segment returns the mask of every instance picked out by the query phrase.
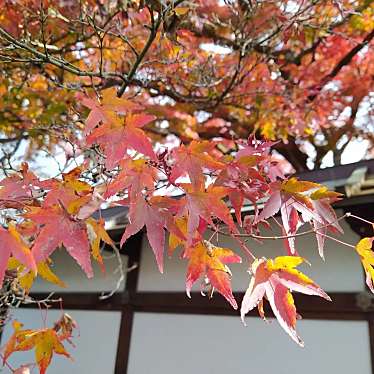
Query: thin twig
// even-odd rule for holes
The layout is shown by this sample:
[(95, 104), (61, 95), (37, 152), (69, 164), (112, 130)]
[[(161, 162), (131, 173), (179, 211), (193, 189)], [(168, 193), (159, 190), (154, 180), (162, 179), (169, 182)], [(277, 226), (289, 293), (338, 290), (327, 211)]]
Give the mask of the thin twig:
[(253, 234), (233, 234), (218, 230), (218, 234), (219, 233), (225, 236), (238, 237), (247, 237), (262, 240), (276, 240), (293, 238), (301, 236), (303, 236), (311, 234), (316, 233), (321, 229), (329, 227), (338, 222), (349, 216), (352, 216), (348, 213), (345, 213), (344, 215), (338, 218), (334, 221), (330, 223), (323, 225), (316, 230), (317, 229), (311, 229), (303, 232), (297, 233), (290, 235), (268, 236), (264, 236)]
[(111, 246), (113, 249), (117, 259), (118, 263), (118, 269), (120, 273), (120, 275), (114, 288), (114, 289), (107, 293), (103, 293), (99, 298), (101, 300), (105, 300), (113, 296), (120, 288), (123, 282), (125, 281), (126, 277), (126, 273), (130, 272), (138, 267), (138, 264), (135, 264), (125, 270), (124, 267), (123, 261), (121, 256), (119, 248), (116, 245), (112, 244)]
[(331, 236), (324, 233), (318, 232), (319, 235), (324, 236), (324, 237), (334, 241), (338, 243), (354, 249), (356, 249), (357, 248), (353, 245), (342, 241), (336, 238)]

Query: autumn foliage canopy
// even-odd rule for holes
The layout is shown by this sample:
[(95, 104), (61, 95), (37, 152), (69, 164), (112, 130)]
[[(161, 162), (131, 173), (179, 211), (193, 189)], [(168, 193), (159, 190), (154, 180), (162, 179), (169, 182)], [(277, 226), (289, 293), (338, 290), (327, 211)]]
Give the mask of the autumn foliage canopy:
[[(249, 286), (241, 303), (241, 319), (256, 306), (264, 319), (263, 303), (266, 298), (281, 326), (299, 345), (303, 344), (296, 331), (297, 314), (292, 292), (330, 298), (314, 281), (296, 268), (306, 260), (298, 255), (297, 236), (309, 234), (316, 236), (316, 249), (323, 258), (324, 241), (343, 233), (332, 204), (344, 196), (319, 184), (292, 177), (289, 173), (319, 167), (328, 153), (338, 165), (345, 149), (355, 139), (367, 141), (369, 153), (374, 130), (370, 124), (373, 66), (374, 8), (371, 1), (331, 0), (320, 1), (200, 0), (105, 1), (97, 0), (0, 0), (0, 173), (0, 284), (14, 282), (27, 296), (36, 276), (64, 287), (63, 281), (54, 274), (51, 256), (61, 247), (73, 257), (89, 278), (93, 276), (92, 260), (106, 268), (101, 254), (102, 242), (117, 252), (127, 239), (144, 228), (159, 269), (163, 273), (165, 251), (171, 256), (180, 256), (186, 263), (186, 291), (189, 296), (193, 284), (200, 282), (203, 291), (220, 293), (236, 310), (239, 306), (232, 293), (230, 263), (248, 263)], [(54, 353), (69, 356), (63, 344), (70, 341), (75, 324), (66, 314), (51, 328), (30, 331), (14, 320), (14, 333), (1, 352), (4, 364), (13, 352), (34, 349), (40, 373), (45, 373)], [(93, 218), (93, 213), (107, 206), (123, 206), (128, 208), (128, 222), (118, 247), (109, 236), (102, 219)], [(252, 251), (250, 239), (262, 241), (275, 236), (263, 234), (275, 220), (279, 227), (279, 257), (268, 259)], [(355, 248), (367, 275), (367, 284), (373, 292), (374, 266), (373, 238), (364, 238)], [(232, 236), (240, 250), (220, 247), (216, 235)], [(40, 159), (46, 157), (57, 162), (56, 174), (40, 166)], [(243, 213), (243, 205), (254, 207), (249, 213)]]

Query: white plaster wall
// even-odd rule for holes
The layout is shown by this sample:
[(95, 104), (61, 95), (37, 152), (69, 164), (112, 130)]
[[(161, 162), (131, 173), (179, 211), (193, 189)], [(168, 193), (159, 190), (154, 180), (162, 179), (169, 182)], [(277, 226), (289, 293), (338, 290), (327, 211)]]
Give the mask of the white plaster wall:
[(239, 318), (224, 316), (203, 316), (135, 313), (128, 374), (195, 374), (290, 374), (294, 373), (313, 374), (350, 374), (354, 373), (371, 374), (368, 327), (366, 321), (339, 321), (307, 320), (298, 322), (299, 332), (305, 341), (305, 348), (298, 347), (283, 331), (275, 321), (267, 324), (258, 318), (247, 318), (247, 328), (242, 325)]
[[(309, 260), (312, 266), (302, 265), (300, 268), (325, 290), (332, 292), (361, 292), (365, 287), (362, 267), (359, 258), (352, 249), (326, 239), (325, 254), (325, 262), (319, 256), (315, 236), (303, 236), (296, 239), (297, 249), (302, 256)], [(143, 240), (142, 260), (140, 268), (139, 291), (183, 291), (185, 287), (185, 276), (188, 261), (179, 259), (179, 251), (171, 259), (165, 256), (164, 274), (159, 273), (152, 251), (147, 240)], [(248, 243), (254, 254), (259, 257), (265, 256), (270, 258), (286, 254), (281, 240), (267, 241), (261, 244), (251, 239)], [(243, 291), (248, 287), (249, 277), (247, 270), (247, 264), (229, 264), (233, 274), (232, 283), (234, 291)], [(345, 232), (340, 238), (348, 243), (356, 244), (360, 238), (350, 228), (347, 224), (343, 223), (342, 226)], [(221, 236), (218, 242), (219, 246), (231, 248), (242, 256), (241, 251), (237, 242), (228, 237)], [(272, 235), (270, 231), (265, 231), (263, 235)], [(199, 291), (198, 281), (194, 290)]]
[[(119, 274), (117, 270), (118, 266), (117, 258), (111, 253), (106, 251), (103, 253), (106, 272), (103, 274), (98, 264), (94, 261), (92, 261), (94, 272), (94, 277), (89, 279), (71, 256), (63, 248), (55, 251), (52, 257), (53, 261), (53, 270), (66, 284), (68, 288), (62, 288), (47, 282), (38, 277), (34, 283), (32, 290), (34, 292), (49, 292), (53, 291), (61, 293), (64, 292), (72, 293), (77, 292), (93, 292), (110, 291), (115, 289)], [(121, 256), (125, 267), (127, 264), (127, 256)], [(124, 282), (123, 282), (120, 290), (124, 290)]]
[[(110, 374), (114, 373), (117, 346), (121, 315), (120, 312), (66, 310), (65, 312), (72, 316), (79, 325), (72, 342), (77, 346), (74, 348), (65, 341), (64, 346), (75, 361), (72, 361), (61, 355), (54, 355), (50, 366), (46, 373), (51, 374)], [(42, 314), (41, 311), (32, 309), (19, 309), (12, 312), (13, 317), (24, 323), (24, 328), (43, 328), (43, 318), (46, 317), (46, 326), (53, 326), (53, 322), (60, 318), (61, 312), (57, 310), (49, 310), (47, 314)], [(34, 352), (16, 352), (10, 357), (9, 362), (15, 368), (22, 364), (35, 362), (34, 356)], [(12, 332), (11, 324), (7, 324), (1, 343), (4, 344)], [(11, 373), (7, 368), (3, 368), (2, 373), (6, 374)], [(39, 372), (36, 368), (32, 373), (35, 374)]]

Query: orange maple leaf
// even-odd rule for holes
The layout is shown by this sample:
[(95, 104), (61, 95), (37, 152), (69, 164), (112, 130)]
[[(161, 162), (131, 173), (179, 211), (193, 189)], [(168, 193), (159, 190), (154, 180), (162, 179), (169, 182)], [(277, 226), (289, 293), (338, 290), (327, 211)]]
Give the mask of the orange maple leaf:
[(243, 321), (246, 314), (258, 305), (259, 313), (264, 319), (263, 304), (263, 299), (266, 295), (275, 316), (283, 329), (290, 335), (293, 340), (301, 346), (304, 346), (302, 341), (296, 332), (296, 325), (297, 315), (293, 297), (290, 290), (310, 295), (316, 295), (331, 301), (328, 295), (311, 279), (296, 269), (294, 268), (304, 262), (304, 258), (293, 256), (283, 256), (273, 259), (258, 259), (254, 261), (251, 267), (252, 277), (248, 288), (243, 299), (241, 307), (241, 317)]
[(1, 253), (0, 260), (0, 286), (2, 285), (6, 269), (8, 265), (8, 261), (11, 255), (27, 268), (36, 274), (37, 272), (37, 268), (35, 260), (33, 255), (28, 247), (19, 234), (14, 226), (10, 224), (7, 230), (0, 226), (0, 249)]
[(188, 147), (184, 146), (183, 145), (174, 151), (175, 163), (170, 176), (170, 180), (174, 183), (181, 176), (187, 173), (191, 180), (192, 185), (196, 189), (200, 189), (204, 187), (205, 178), (203, 174), (203, 170), (215, 171), (223, 168), (225, 165), (224, 163), (216, 160), (209, 154), (215, 146), (215, 142), (201, 141), (192, 141)]
[(232, 293), (231, 284), (231, 272), (225, 263), (241, 263), (241, 258), (228, 248), (217, 247), (206, 241), (201, 241), (194, 246), (186, 249), (184, 253), (184, 257), (189, 259), (186, 282), (186, 291), (189, 298), (192, 285), (203, 275), (204, 275), (212, 287), (218, 291), (232, 305), (234, 309), (237, 309), (237, 303)]
[(107, 189), (104, 194), (104, 198), (107, 198), (118, 193), (119, 191), (128, 190), (130, 198), (135, 198), (141, 193), (143, 189), (147, 189), (149, 191), (153, 191), (155, 182), (157, 179), (157, 170), (150, 165), (145, 159), (123, 159), (120, 163), (121, 170), (117, 176), (107, 187)]
[(115, 247), (114, 243), (105, 229), (104, 224), (105, 223), (102, 218), (98, 221), (92, 218), (88, 218), (86, 221), (88, 236), (91, 243), (91, 250), (93, 258), (99, 263), (103, 272), (105, 270), (104, 266), (103, 259), (100, 252), (100, 245), (101, 241), (113, 247)]

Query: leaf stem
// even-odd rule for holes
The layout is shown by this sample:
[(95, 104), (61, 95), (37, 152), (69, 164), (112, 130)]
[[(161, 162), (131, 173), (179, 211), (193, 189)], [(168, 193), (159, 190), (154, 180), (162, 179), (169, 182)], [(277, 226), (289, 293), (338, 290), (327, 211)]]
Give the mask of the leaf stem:
[(374, 222), (369, 221), (365, 219), (355, 215), (349, 212), (347, 213), (346, 214), (347, 217), (351, 217), (358, 220), (373, 226), (374, 228)]
[(321, 233), (319, 231), (319, 235), (325, 236), (324, 237), (334, 241), (338, 243), (354, 249), (355, 249), (357, 248), (353, 245), (342, 241), (338, 239), (327, 234)]

